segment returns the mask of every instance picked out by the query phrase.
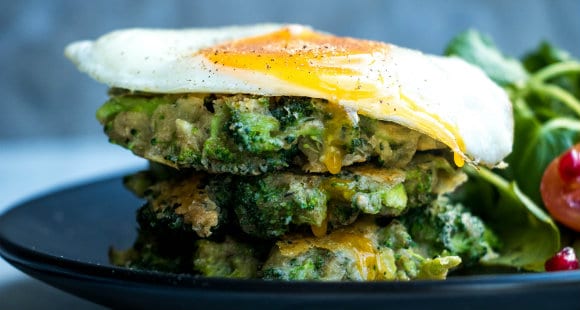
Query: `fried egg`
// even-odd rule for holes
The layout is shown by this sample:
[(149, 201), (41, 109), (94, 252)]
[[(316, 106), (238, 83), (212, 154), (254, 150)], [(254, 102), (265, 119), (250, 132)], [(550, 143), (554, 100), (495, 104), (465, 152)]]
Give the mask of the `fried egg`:
[(354, 113), (380, 120), (395, 122), (423, 133), (447, 145), (454, 152), (456, 165), (462, 166), (465, 161), (476, 164), (496, 165), (511, 152), (513, 140), (513, 121), (511, 104), (505, 92), (493, 82), (479, 69), (460, 59), (432, 55), (386, 43), (331, 35), (300, 25), (259, 24), (250, 26), (203, 29), (163, 30), (153, 29), (129, 29), (112, 32), (94, 41), (80, 41), (69, 45), (64, 52), (79, 68), (95, 79), (112, 87), (155, 93), (240, 93), (270, 96), (300, 96), (322, 98), (344, 107)]

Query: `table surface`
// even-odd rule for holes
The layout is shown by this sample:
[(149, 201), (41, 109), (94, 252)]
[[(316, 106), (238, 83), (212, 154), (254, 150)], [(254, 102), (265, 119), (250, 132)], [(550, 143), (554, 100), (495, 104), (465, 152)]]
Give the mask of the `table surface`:
[[(78, 138), (5, 141), (0, 141), (0, 213), (32, 197), (77, 184), (117, 174), (122, 171), (145, 167), (146, 162), (118, 146), (108, 144), (105, 137), (79, 137)], [(32, 278), (11, 266), (4, 260), (0, 258), (0, 309), (103, 309), (100, 306), (68, 294)]]

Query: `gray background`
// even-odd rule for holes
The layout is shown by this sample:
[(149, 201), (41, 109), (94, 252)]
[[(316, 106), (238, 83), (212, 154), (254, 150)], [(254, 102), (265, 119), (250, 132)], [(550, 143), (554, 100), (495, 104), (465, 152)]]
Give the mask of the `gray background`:
[(430, 0), (388, 1), (329, 1), (303, 0), (269, 1), (265, 0), (237, 1), (214, 0), (210, 1), (46, 1), (23, 0), (17, 1), (0, 0), (0, 147), (3, 141), (30, 138), (35, 139), (78, 136), (100, 137), (101, 129), (94, 118), (95, 109), (106, 100), (106, 88), (78, 72), (63, 56), (63, 46), (74, 40), (95, 38), (114, 29), (129, 27), (180, 27), (211, 26), (265, 22), (289, 22), (310, 24), (316, 28), (338, 34), (386, 41), (434, 53), (441, 53), (449, 39), (460, 31), (473, 27), (491, 35), (502, 49), (510, 54), (518, 56), (537, 45), (541, 40), (546, 39), (570, 51), (576, 56), (580, 55), (580, 1), (570, 0), (456, 0), (438, 1)]

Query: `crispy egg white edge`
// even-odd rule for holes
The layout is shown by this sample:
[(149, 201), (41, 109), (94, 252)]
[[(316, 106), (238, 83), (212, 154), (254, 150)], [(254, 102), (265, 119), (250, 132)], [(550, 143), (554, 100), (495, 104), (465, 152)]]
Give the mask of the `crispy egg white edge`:
[[(196, 51), (230, 40), (270, 33), (289, 25), (275, 24), (261, 24), (259, 25), (175, 30), (131, 29), (116, 31), (106, 35), (95, 41), (82, 41), (73, 43), (66, 47), (65, 54), (78, 68), (98, 81), (110, 86), (142, 91), (161, 93), (195, 92), (200, 93), (247, 93), (265, 95), (291, 95), (335, 99), (315, 90), (291, 84), (260, 72), (239, 72), (232, 74), (231, 70), (217, 67)], [(397, 95), (401, 93), (410, 98), (422, 109), (456, 126), (465, 144), (465, 150), (475, 163), (495, 165), (511, 152), (513, 140), (513, 121), (510, 101), (504, 91), (487, 77), (484, 72), (460, 59), (429, 55), (392, 45), (388, 55), (369, 55), (379, 60), (369, 59), (365, 64), (374, 63), (378, 69), (358, 68), (371, 83), (377, 76), (366, 72), (389, 72), (388, 78), (379, 86), (383, 87), (381, 96), (390, 97), (392, 106), (405, 105)], [(369, 111), (380, 119), (393, 121), (412, 128), (418, 128), (411, 120)], [(359, 110), (364, 103), (335, 100), (349, 109)], [(344, 78), (345, 85), (353, 82)], [(301, 27), (296, 24), (289, 27)]]

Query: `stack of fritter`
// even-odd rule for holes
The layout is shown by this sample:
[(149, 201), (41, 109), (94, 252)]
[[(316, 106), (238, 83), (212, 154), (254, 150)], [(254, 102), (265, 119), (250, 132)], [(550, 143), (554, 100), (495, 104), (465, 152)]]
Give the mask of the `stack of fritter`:
[(113, 263), (139, 268), (227, 277), (258, 277), (279, 279), (358, 280), (444, 278), (448, 271), (462, 263), (471, 265), (490, 252), (495, 240), (480, 220), (458, 205), (451, 205), (441, 196), (465, 180), (465, 176), (450, 163), (446, 147), (426, 136), (399, 125), (349, 114), (347, 110), (324, 100), (299, 97), (266, 97), (243, 95), (155, 95), (113, 90), (111, 99), (99, 109), (98, 116), (111, 140), (152, 161), (151, 169), (126, 177), (126, 186), (148, 202), (138, 211), (139, 237), (132, 249), (125, 251), (112, 250), (111, 256)]

